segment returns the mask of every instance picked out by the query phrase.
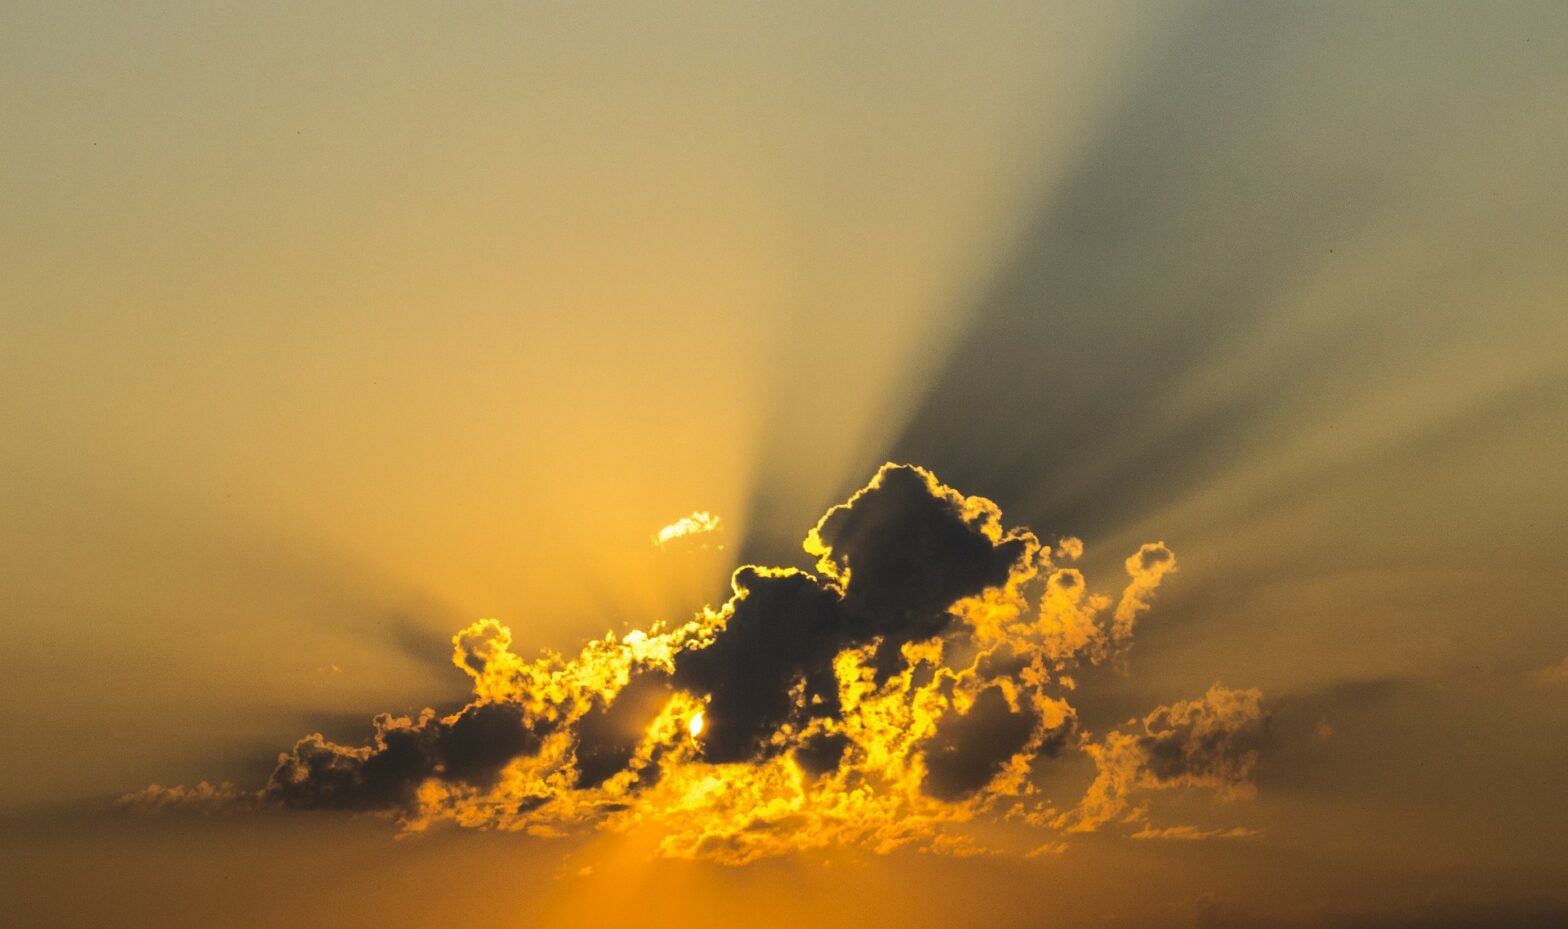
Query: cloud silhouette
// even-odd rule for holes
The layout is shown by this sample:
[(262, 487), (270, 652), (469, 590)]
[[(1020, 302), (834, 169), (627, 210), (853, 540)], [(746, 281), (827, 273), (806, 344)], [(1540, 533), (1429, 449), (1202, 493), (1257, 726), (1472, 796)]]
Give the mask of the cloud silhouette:
[[(1025, 529), (1005, 527), (993, 501), (959, 493), (919, 466), (888, 464), (845, 502), (828, 510), (802, 543), (818, 573), (746, 564), (734, 571), (730, 600), (681, 624), (594, 639), (572, 658), (549, 655), (529, 662), (514, 652), (510, 629), (493, 619), (480, 620), (453, 636), (453, 663), (473, 679), (474, 700), (449, 715), (378, 716), (364, 745), (343, 745), (311, 733), (288, 750), (261, 790), (151, 787), (125, 797), (124, 806), (141, 810), (220, 805), (377, 813), (417, 831), (442, 822), (550, 835), (582, 828), (620, 829), (653, 822), (663, 827), (662, 854), (730, 862), (850, 843), (882, 852), (905, 845), (964, 854), (986, 850), (960, 829), (977, 816), (1010, 816), (1044, 830), (1086, 831), (1108, 823), (1142, 821), (1132, 796), (1172, 785), (1207, 787), (1238, 797), (1250, 786), (1263, 714), (1259, 693), (1214, 687), (1202, 698), (1155, 709), (1138, 733), (1115, 732), (1096, 742), (1078, 730), (1069, 670), (1120, 655), (1176, 557), (1162, 542), (1145, 545), (1125, 563), (1130, 580), (1118, 599), (1090, 592), (1081, 571), (1056, 564), (1082, 555), (1082, 542), (1066, 538), (1051, 549)], [(1099, 774), (1080, 805), (1062, 812), (1041, 801), (1031, 781), (1040, 767), (1072, 749), (1093, 757)]]
[(1138, 795), (1149, 791), (1177, 787), (1212, 788), (1227, 800), (1249, 796), (1255, 790), (1253, 779), (1268, 720), (1259, 690), (1232, 690), (1216, 683), (1201, 698), (1159, 707), (1143, 718), (1140, 732), (1112, 732), (1102, 741), (1084, 746), (1097, 765), (1097, 775), (1078, 810), (1060, 821), (1076, 831), (1089, 831), (1107, 822), (1142, 822), (1148, 809), (1133, 804)]

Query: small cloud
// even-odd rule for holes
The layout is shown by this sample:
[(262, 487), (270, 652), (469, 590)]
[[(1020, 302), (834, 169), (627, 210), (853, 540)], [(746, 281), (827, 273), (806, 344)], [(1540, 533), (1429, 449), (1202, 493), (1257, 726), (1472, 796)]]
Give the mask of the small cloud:
[(1154, 594), (1166, 574), (1174, 572), (1177, 568), (1175, 554), (1162, 542), (1143, 544), (1137, 553), (1126, 560), (1125, 567), (1131, 580), (1115, 610), (1113, 632), (1115, 638), (1119, 640), (1130, 638), (1137, 617), (1149, 609)]
[(653, 537), (654, 544), (661, 549), (679, 539), (708, 534), (716, 532), (720, 529), (721, 521), (719, 517), (707, 511), (694, 511), (688, 516), (680, 518), (659, 530)]
[(257, 803), (257, 794), (239, 789), (227, 781), (217, 785), (203, 780), (193, 787), (179, 785), (166, 787), (156, 784), (122, 796), (116, 802), (116, 806), (124, 810), (140, 813), (153, 813), (171, 811), (206, 813), (219, 812), (249, 807)]
[(1105, 823), (1146, 823), (1147, 808), (1133, 799), (1146, 791), (1183, 787), (1213, 788), (1225, 800), (1249, 797), (1255, 792), (1253, 777), (1268, 719), (1260, 690), (1233, 690), (1216, 684), (1201, 698), (1159, 707), (1142, 719), (1142, 733), (1113, 731), (1100, 742), (1083, 746), (1097, 764), (1097, 776), (1075, 812), (1060, 817), (1060, 824), (1076, 832), (1092, 831)]
[(1333, 727), (1326, 717), (1319, 720), (1315, 725), (1313, 731), (1314, 737), (1321, 741), (1325, 741), (1329, 739), (1334, 735), (1335, 731)]
[(1262, 835), (1262, 831), (1243, 827), (1206, 830), (1187, 825), (1181, 825), (1157, 829), (1146, 824), (1141, 830), (1131, 835), (1132, 839), (1155, 840), (1192, 841), (1210, 839), (1250, 838)]
[(1568, 683), (1568, 656), (1555, 663), (1531, 672), (1530, 676), (1535, 682), (1543, 684), (1561, 684)]

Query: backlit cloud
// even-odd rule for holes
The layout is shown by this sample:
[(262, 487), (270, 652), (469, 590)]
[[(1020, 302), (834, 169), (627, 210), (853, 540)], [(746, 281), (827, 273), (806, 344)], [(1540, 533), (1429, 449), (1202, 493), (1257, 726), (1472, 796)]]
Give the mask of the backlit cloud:
[(1098, 774), (1078, 810), (1058, 821), (1074, 831), (1090, 831), (1107, 822), (1141, 822), (1148, 808), (1137, 804), (1151, 791), (1176, 787), (1212, 788), (1224, 799), (1248, 798), (1255, 791), (1252, 780), (1267, 719), (1259, 690), (1231, 690), (1216, 683), (1202, 698), (1159, 707), (1143, 718), (1140, 731), (1110, 733), (1104, 740), (1083, 746), (1096, 762)]
[[(1057, 565), (1082, 555), (1080, 540), (1044, 545), (1028, 529), (1007, 526), (991, 500), (961, 494), (919, 467), (888, 464), (846, 502), (830, 509), (804, 539), (816, 571), (746, 565), (734, 571), (731, 598), (680, 623), (590, 641), (575, 657), (517, 655), (509, 628), (494, 619), (479, 620), (453, 636), (453, 662), (473, 680), (473, 702), (449, 715), (377, 716), (367, 742), (345, 746), (311, 733), (282, 755), (268, 782), (254, 793), (208, 788), (147, 788), (123, 801), (138, 810), (226, 801), (266, 807), (356, 811), (387, 815), (414, 832), (442, 823), (536, 834), (657, 826), (662, 855), (734, 862), (847, 844), (882, 852), (903, 846), (954, 854), (993, 853), (965, 824), (1006, 817), (1038, 830), (1017, 853), (1048, 846), (1061, 834), (1122, 822), (1153, 836), (1139, 803), (1168, 785), (1210, 788), (1229, 798), (1249, 791), (1264, 714), (1259, 693), (1214, 687), (1201, 698), (1156, 708), (1141, 729), (1095, 738), (1079, 729), (1071, 671), (1120, 655), (1176, 556), (1162, 543), (1147, 544), (1125, 562), (1130, 580), (1118, 599), (1090, 592), (1080, 570)], [(1069, 752), (1087, 754), (1099, 772), (1081, 802), (1060, 810), (1041, 797), (1034, 775)], [(1189, 827), (1171, 827), (1161, 835), (1188, 837)]]
[(661, 528), (653, 537), (654, 544), (661, 549), (678, 540), (715, 533), (721, 528), (721, 521), (719, 517), (707, 511), (695, 511), (688, 516), (683, 517)]

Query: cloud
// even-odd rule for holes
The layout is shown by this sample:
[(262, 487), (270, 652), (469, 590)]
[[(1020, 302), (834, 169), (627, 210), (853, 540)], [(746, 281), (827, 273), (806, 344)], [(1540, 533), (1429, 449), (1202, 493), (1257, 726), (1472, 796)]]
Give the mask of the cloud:
[(578, 787), (594, 787), (629, 767), (648, 722), (655, 718), (672, 693), (672, 686), (668, 675), (658, 671), (645, 671), (632, 678), (626, 686), (614, 696), (597, 702), (594, 708), (579, 718), (575, 727), (577, 782)]
[(1001, 685), (993, 685), (983, 689), (966, 712), (945, 714), (924, 750), (926, 773), (922, 786), (931, 795), (946, 799), (960, 798), (981, 789), (997, 775), (1007, 761), (1022, 750), (1039, 724), (1039, 715), (1028, 705), (1013, 707)]
[[(685, 650), (675, 658), (675, 681), (682, 687), (705, 696), (708, 708), (705, 718), (704, 753), (712, 762), (739, 761), (775, 752), (783, 746), (770, 745), (771, 735), (793, 718), (836, 714), (838, 702), (837, 682), (831, 663), (839, 651), (862, 643), (843, 611), (841, 594), (810, 575), (793, 570), (775, 571), (748, 566), (736, 571), (733, 582), (734, 595), (712, 640)], [(797, 679), (803, 688), (794, 693)]]
[(1201, 699), (1185, 701), (1156, 709), (1143, 720), (1144, 733), (1138, 737), (1138, 745), (1145, 754), (1147, 772), (1162, 785), (1214, 787), (1233, 794), (1248, 791), (1267, 717), (1261, 705), (1262, 695), (1258, 690), (1230, 690), (1216, 683)]
[[(683, 517), (660, 529), (653, 537), (654, 544), (662, 549), (677, 541), (719, 532), (721, 528), (721, 521), (718, 516), (706, 511), (694, 511), (689, 516)], [(706, 548), (705, 542), (702, 547)]]
[(229, 782), (218, 784), (202, 781), (193, 786), (165, 786), (154, 784), (140, 790), (122, 795), (116, 802), (116, 806), (125, 810), (143, 813), (178, 811), (208, 813), (218, 811), (229, 811), (254, 805), (256, 800), (255, 793), (244, 791)]
[[(194, 802), (382, 814), (416, 831), (441, 823), (551, 835), (587, 828), (618, 830), (653, 825), (662, 831), (661, 854), (737, 863), (771, 855), (851, 844), (882, 852), (904, 846), (945, 854), (996, 854), (962, 829), (977, 817), (1011, 817), (1039, 830), (1017, 852), (1055, 846), (1061, 829), (1085, 829), (1127, 813), (1132, 795), (1180, 783), (1240, 796), (1256, 761), (1253, 735), (1262, 718), (1258, 693), (1214, 688), (1201, 699), (1158, 708), (1144, 720), (1144, 731), (1089, 742), (1078, 730), (1068, 670), (1121, 652), (1175, 557), (1161, 542), (1144, 546), (1126, 562), (1132, 580), (1109, 618), (1110, 597), (1090, 592), (1081, 572), (1051, 562), (1082, 555), (1082, 543), (1070, 538), (1047, 550), (1028, 529), (1006, 527), (993, 501), (961, 494), (918, 466), (887, 464), (847, 501), (828, 510), (802, 543), (817, 572), (744, 564), (734, 572), (729, 600), (686, 621), (592, 640), (575, 656), (520, 657), (507, 625), (482, 619), (454, 635), (452, 662), (472, 679), (474, 699), (453, 714), (377, 715), (365, 743), (347, 746), (310, 733), (282, 755), (268, 782), (254, 793), (214, 787), (147, 789), (123, 805), (148, 811)], [(1101, 767), (1080, 809), (1065, 815), (1043, 806), (1031, 781), (1038, 768), (1069, 751), (1086, 751)]]
[(1148, 808), (1136, 804), (1150, 791), (1181, 787), (1214, 789), (1223, 800), (1250, 797), (1255, 791), (1253, 780), (1268, 720), (1259, 690), (1232, 690), (1215, 683), (1202, 698), (1159, 707), (1142, 719), (1140, 732), (1111, 731), (1102, 741), (1084, 745), (1097, 766), (1097, 776), (1077, 809), (1062, 816), (1058, 822), (1074, 831), (1090, 831), (1111, 822), (1135, 823), (1144, 820)]
[(863, 635), (882, 637), (876, 653), (879, 671), (890, 671), (901, 665), (900, 650), (907, 643), (928, 639), (944, 631), (956, 616), (951, 609), (958, 601), (1004, 585), (1017, 573), (1032, 575), (1030, 562), (1040, 543), (1028, 531), (1003, 532), (999, 507), (984, 498), (966, 497), (940, 484), (931, 473), (918, 468), (893, 466), (881, 469), (871, 483), (845, 503), (832, 508), (809, 534), (803, 547), (818, 558), (818, 568), (841, 588), (846, 610)]
[(1114, 612), (1113, 638), (1120, 643), (1131, 637), (1136, 618), (1150, 608), (1152, 597), (1165, 575), (1176, 570), (1176, 557), (1162, 542), (1142, 545), (1139, 551), (1125, 561), (1125, 567), (1132, 580), (1124, 592)]
[(1261, 831), (1242, 827), (1235, 827), (1228, 829), (1204, 829), (1187, 825), (1183, 825), (1160, 828), (1146, 825), (1137, 832), (1131, 834), (1130, 838), (1141, 840), (1160, 840), (1193, 841), (1220, 838), (1250, 838), (1262, 835)]
[(1151, 608), (1153, 599), (1165, 576), (1176, 571), (1176, 556), (1163, 542), (1145, 544), (1124, 563), (1130, 579), (1107, 623), (1104, 615), (1113, 602), (1110, 597), (1088, 591), (1082, 572), (1075, 568), (1055, 566), (1050, 560), (1051, 553), (1074, 562), (1083, 555), (1083, 543), (1075, 538), (1065, 538), (1043, 560), (1049, 571), (1040, 606), (1040, 621), (1047, 634), (1046, 653), (1061, 667), (1084, 661), (1095, 664), (1123, 656), (1130, 647), (1137, 618)]
[(1559, 684), (1568, 683), (1568, 657), (1564, 657), (1562, 660), (1530, 672), (1531, 679), (1540, 684)]

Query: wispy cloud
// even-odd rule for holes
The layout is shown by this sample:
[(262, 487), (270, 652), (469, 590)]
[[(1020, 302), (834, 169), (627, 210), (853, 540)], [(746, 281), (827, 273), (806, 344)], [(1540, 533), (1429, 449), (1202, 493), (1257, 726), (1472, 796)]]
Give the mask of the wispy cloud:
[(688, 516), (683, 517), (661, 528), (653, 537), (654, 544), (661, 549), (679, 540), (716, 533), (721, 529), (721, 521), (718, 516), (706, 511), (694, 511)]

